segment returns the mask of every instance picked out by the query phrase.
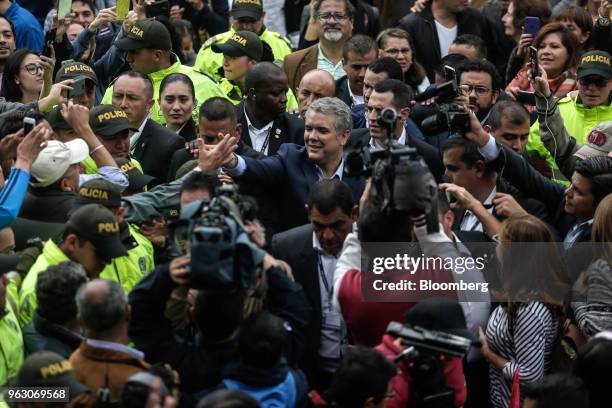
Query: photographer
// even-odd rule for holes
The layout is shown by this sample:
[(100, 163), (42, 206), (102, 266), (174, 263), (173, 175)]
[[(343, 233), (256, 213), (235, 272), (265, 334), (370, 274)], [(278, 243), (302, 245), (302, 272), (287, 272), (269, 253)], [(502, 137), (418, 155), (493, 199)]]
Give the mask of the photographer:
[[(405, 319), (405, 324), (412, 327), (417, 326), (427, 330), (433, 330), (461, 336), (476, 341), (476, 336), (466, 328), (466, 321), (460, 305), (456, 301), (440, 298), (430, 298), (420, 302), (407, 312)], [(414, 385), (414, 375), (411, 371), (409, 357), (404, 357), (397, 362), (398, 372), (391, 382), (395, 395), (384, 404), (386, 408), (405, 407), (411, 400), (411, 389)], [(454, 407), (461, 407), (465, 403), (467, 395), (466, 382), (463, 371), (462, 358), (455, 357), (445, 361), (444, 368), (445, 384), (454, 390)], [(397, 338), (389, 334), (385, 334), (380, 344), (374, 348), (393, 362), (407, 347), (402, 341), (401, 336)]]
[[(196, 291), (195, 303), (189, 314), (197, 329), (196, 335), (183, 341), (178, 341), (170, 321), (164, 315), (165, 305), (175, 287), (198, 287), (203, 283), (194, 279), (193, 266), (189, 256), (181, 256), (166, 264), (159, 266), (139, 283), (129, 295), (133, 318), (130, 322), (130, 337), (139, 348), (144, 351), (149, 361), (168, 363), (177, 370), (182, 380), (181, 386), (184, 393), (191, 394), (195, 398), (206, 393), (220, 382), (222, 368), (235, 357), (236, 335), (245, 311), (245, 304), (250, 301), (245, 290), (237, 283), (230, 289), (201, 288)], [(294, 363), (301, 352), (304, 328), (310, 323), (310, 310), (301, 287), (289, 279), (285, 272), (275, 266), (275, 260), (267, 254), (263, 262), (263, 278), (268, 287), (265, 293), (265, 308), (285, 321), (285, 327), (291, 327), (290, 345), (287, 355), (290, 363)], [(236, 261), (252, 265), (252, 261), (242, 254)], [(241, 269), (241, 277), (253, 271)], [(220, 272), (217, 268), (212, 274)]]

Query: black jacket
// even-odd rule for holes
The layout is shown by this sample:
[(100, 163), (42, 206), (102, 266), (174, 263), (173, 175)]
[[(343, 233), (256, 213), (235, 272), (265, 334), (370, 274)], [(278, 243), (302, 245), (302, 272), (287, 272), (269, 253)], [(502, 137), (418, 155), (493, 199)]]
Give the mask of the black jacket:
[(178, 135), (182, 137), (186, 142), (189, 142), (194, 140), (198, 137), (197, 128), (195, 123), (191, 117), (189, 120), (178, 133)]
[(41, 351), (49, 351), (54, 352), (67, 359), (79, 346), (83, 340), (82, 336), (48, 320), (35, 313), (33, 321), (23, 329), (23, 336), (26, 355)]
[[(442, 182), (442, 177), (445, 172), (440, 152), (434, 147), (425, 142), (418, 140), (407, 133), (406, 136), (406, 145), (415, 148), (417, 151), (423, 158), (437, 182)], [(369, 144), (371, 137), (369, 129), (354, 129), (351, 133), (350, 139), (345, 147), (345, 150), (349, 151), (358, 149)]]
[(270, 250), (271, 255), (288, 263), (291, 267), (295, 281), (302, 285), (304, 292), (313, 312), (313, 319), (306, 333), (304, 356), (300, 364), (307, 376), (310, 384), (315, 383), (317, 374), (317, 363), (319, 359), (319, 353), (321, 322), (321, 301), (319, 277), (317, 267), (317, 257), (313, 247), (313, 230), (311, 224), (307, 224), (273, 235)]
[[(304, 146), (304, 120), (295, 115), (285, 112), (274, 119), (273, 125), (269, 134), (270, 136), (267, 155), (270, 156), (277, 152), (281, 144), (286, 143), (293, 143)], [(247, 145), (252, 148), (252, 144), (248, 129), (248, 125), (245, 113), (244, 105), (244, 101), (236, 106), (238, 121), (242, 126), (241, 140)]]
[[(559, 237), (562, 241), (577, 222), (576, 216), (565, 212), (565, 187), (543, 176), (527, 162), (525, 158), (502, 145), (499, 157), (491, 164), (498, 170), (503, 169), (503, 177), (511, 184), (527, 196), (539, 200), (543, 203), (551, 217), (552, 225), (556, 228)], [(591, 225), (581, 230), (574, 244), (565, 250), (564, 257), (570, 278), (574, 281), (582, 271), (588, 266), (591, 261), (592, 254), (590, 245), (581, 244), (591, 240)]]
[(183, 147), (185, 143), (184, 139), (172, 131), (160, 125), (151, 119), (148, 119), (134, 147), (132, 156), (139, 161), (145, 174), (156, 177), (157, 184), (167, 182), (172, 157), (175, 151)]
[(349, 81), (346, 75), (336, 80), (336, 92), (335, 97), (343, 101), (347, 106), (352, 107), (353, 103), (352, 99), (350, 95), (349, 86)]
[[(207, 342), (198, 335), (194, 341), (182, 341), (178, 339), (170, 321), (165, 316), (165, 306), (173, 290), (177, 287), (170, 277), (168, 263), (158, 267), (137, 284), (129, 296), (132, 314), (129, 327), (129, 336), (139, 350), (143, 351), (150, 363), (162, 362), (170, 364), (178, 373), (181, 379), (181, 387), (183, 391), (192, 393), (216, 386), (221, 380), (221, 371), (228, 362), (235, 358), (235, 341), (229, 341), (218, 343)], [(268, 286), (265, 299), (267, 309), (287, 322), (291, 327), (290, 363), (294, 362), (301, 353), (304, 329), (310, 322), (311, 312), (300, 285), (290, 280), (284, 271), (273, 267), (266, 271)]]
[[(429, 4), (421, 13), (410, 13), (399, 21), (398, 26), (403, 29), (409, 32), (414, 42), (415, 59), (422, 64), (431, 83), (435, 83), (435, 75), (434, 70), (439, 65), (441, 58), (440, 42), (438, 37), (434, 18)], [(491, 33), (489, 22), (479, 11), (471, 8), (466, 8), (461, 12), (457, 14), (457, 36), (464, 34), (473, 34), (483, 39), (487, 44), (489, 55), (489, 59), (494, 62), (498, 59), (495, 54), (498, 47), (493, 43)]]

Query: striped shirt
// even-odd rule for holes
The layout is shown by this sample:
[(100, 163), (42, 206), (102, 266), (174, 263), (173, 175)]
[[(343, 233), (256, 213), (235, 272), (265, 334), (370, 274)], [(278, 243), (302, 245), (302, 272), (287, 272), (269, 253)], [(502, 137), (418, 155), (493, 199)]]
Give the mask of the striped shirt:
[(513, 375), (518, 368), (521, 384), (537, 381), (543, 377), (548, 368), (552, 347), (557, 335), (558, 323), (549, 310), (543, 303), (535, 301), (517, 307), (513, 324), (513, 334), (511, 334), (509, 326), (509, 316), (505, 308), (498, 306), (493, 312), (489, 320), (486, 332), (487, 340), (492, 351), (509, 361), (501, 371), (494, 367), (490, 366), (490, 398), (492, 406), (496, 408), (507, 408), (509, 404)]
[(574, 286), (574, 292), (577, 294), (571, 304), (574, 314), (576, 322), (581, 332), (587, 339), (602, 331), (612, 330), (612, 267), (605, 259), (598, 259), (589, 266), (584, 275), (580, 277)]

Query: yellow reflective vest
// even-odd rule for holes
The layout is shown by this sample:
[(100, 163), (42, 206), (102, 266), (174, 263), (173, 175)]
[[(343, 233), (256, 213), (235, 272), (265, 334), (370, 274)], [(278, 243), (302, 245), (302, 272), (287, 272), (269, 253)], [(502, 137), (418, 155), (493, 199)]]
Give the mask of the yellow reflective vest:
[[(217, 82), (214, 77), (194, 67), (182, 65), (175, 55), (173, 57), (175, 61), (171, 66), (165, 69), (148, 74), (153, 84), (154, 90), (154, 105), (151, 110), (151, 118), (160, 124), (165, 124), (165, 119), (158, 103), (161, 83), (164, 78), (169, 75), (175, 73), (182, 73), (188, 76), (193, 82), (197, 101), (197, 106), (194, 111), (193, 118), (196, 123), (198, 123), (199, 115), (199, 111), (201, 104), (211, 97), (218, 96), (222, 97), (224, 96), (219, 87)], [(110, 86), (106, 91), (102, 100), (101, 104), (112, 104), (112, 100), (113, 86)]]
[[(211, 47), (214, 44), (220, 44), (224, 43), (231, 37), (235, 30), (231, 29), (229, 31), (214, 36), (205, 42), (198, 53), (194, 66), (214, 76), (217, 80), (221, 81), (223, 75), (220, 71), (223, 65), (223, 54), (214, 52)], [(292, 47), (290, 41), (279, 33), (270, 31), (266, 27), (259, 36), (261, 40), (266, 42), (272, 49), (275, 61), (283, 61), (286, 55), (292, 53)]]
[(0, 387), (8, 385), (9, 381), (16, 377), (23, 362), (24, 356), (24, 347), (22, 335), (18, 320), (11, 304), (7, 301), (4, 307), (4, 314), (0, 319), (0, 357), (2, 360), (0, 363)]

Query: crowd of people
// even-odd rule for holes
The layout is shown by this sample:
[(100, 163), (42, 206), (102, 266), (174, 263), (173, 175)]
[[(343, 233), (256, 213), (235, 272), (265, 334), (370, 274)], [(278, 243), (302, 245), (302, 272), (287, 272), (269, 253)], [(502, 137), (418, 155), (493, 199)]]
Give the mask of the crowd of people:
[[(612, 367), (612, 0), (72, 0), (0, 0), (0, 406), (34, 406), (166, 408), (337, 407), (608, 408), (607, 376)], [(424, 259), (409, 273), (397, 266), (373, 273), (376, 258), (398, 247)], [(406, 288), (414, 273), (451, 291), (426, 290), (418, 296)], [(427, 260), (452, 260), (436, 267), (423, 266)], [(458, 288), (466, 283), (482, 289), (476, 294)], [(478, 267), (457, 261), (479, 259)]]

